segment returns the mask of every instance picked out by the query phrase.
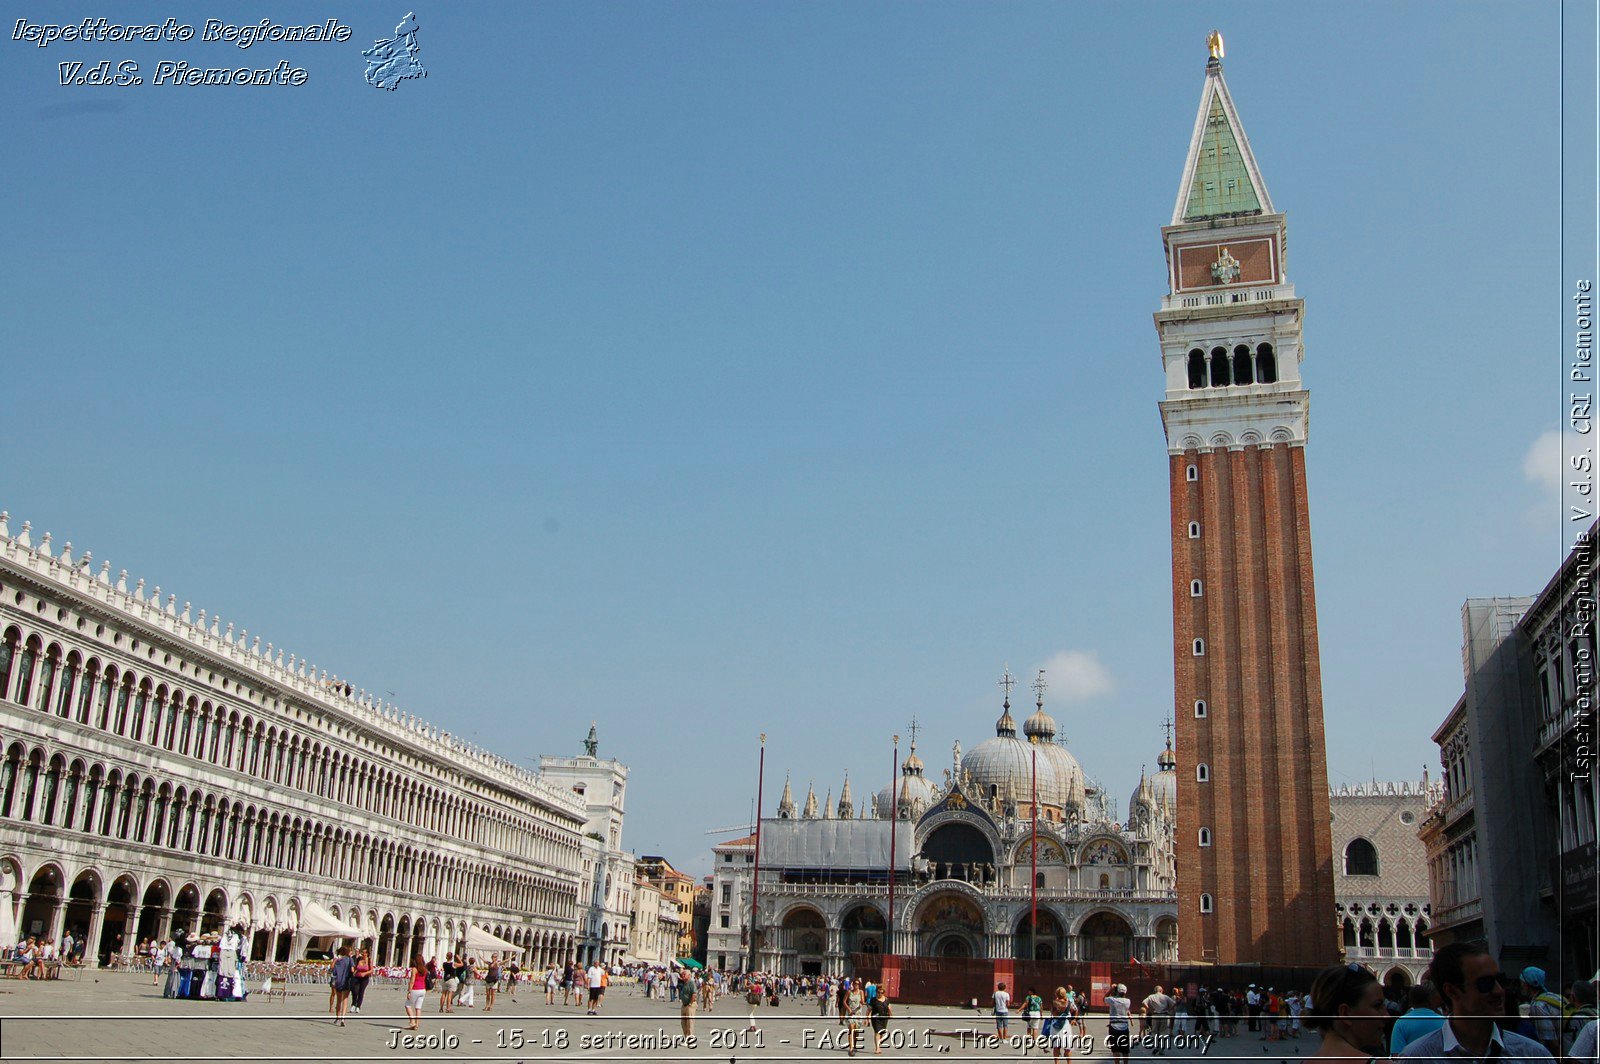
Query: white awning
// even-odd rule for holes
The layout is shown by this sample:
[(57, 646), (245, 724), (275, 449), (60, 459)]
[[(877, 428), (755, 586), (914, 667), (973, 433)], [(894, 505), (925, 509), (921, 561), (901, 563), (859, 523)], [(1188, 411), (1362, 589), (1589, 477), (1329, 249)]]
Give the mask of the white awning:
[(497, 952), (506, 951), (521, 951), (523, 947), (499, 938), (483, 928), (471, 925), (465, 940), (466, 948), (471, 950)]
[(362, 937), (362, 931), (334, 916), (315, 902), (308, 902), (298, 924), (298, 930), (309, 937), (320, 937), (329, 936), (358, 939)]
[[(14, 894), (8, 890), (0, 890), (0, 948), (11, 948), (17, 944), (17, 933), (14, 909)], [(90, 951), (87, 955), (94, 955)]]

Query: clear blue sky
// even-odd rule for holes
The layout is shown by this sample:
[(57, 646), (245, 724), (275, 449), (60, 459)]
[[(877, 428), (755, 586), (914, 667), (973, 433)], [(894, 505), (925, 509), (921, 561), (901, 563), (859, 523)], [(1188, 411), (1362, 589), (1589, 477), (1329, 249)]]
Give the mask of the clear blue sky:
[[(1218, 11), (1187, 4), (625, 2), (427, 5), (416, 9), (426, 77), (385, 93), (364, 84), (361, 49), (392, 30), (406, 4), (114, 5), (119, 21), (227, 17), (350, 24), (349, 44), (32, 44), (0, 41), (0, 134), (7, 145), (0, 250), (7, 467), (0, 506), (146, 580), (509, 757), (575, 752), (589, 724), (633, 772), (625, 844), (703, 871), (711, 828), (746, 820), (754, 794), (756, 734), (768, 732), (768, 809), (786, 773), (835, 792), (848, 768), (860, 798), (888, 778), (891, 736), (916, 714), (931, 771), (993, 732), (999, 675), (1075, 655), (1047, 701), (1081, 762), (1125, 803), (1171, 709), (1169, 548), (1161, 366), (1151, 317), (1164, 290), (1162, 249)], [(1459, 607), (1467, 596), (1537, 593), (1559, 562), (1565, 529), (1535, 443), (1559, 425), (1564, 288), (1559, 272), (1560, 10), (1554, 3), (1228, 4), (1226, 74), (1274, 201), (1290, 218), (1290, 275), (1305, 300), (1313, 526), (1331, 780), (1415, 777), (1438, 756), (1428, 737), (1461, 692)], [(283, 57), (310, 72), (303, 87), (59, 87), (56, 63), (72, 59), (270, 66)], [(110, 13), (78, 4), (21, 3), (11, 16), (47, 23)]]

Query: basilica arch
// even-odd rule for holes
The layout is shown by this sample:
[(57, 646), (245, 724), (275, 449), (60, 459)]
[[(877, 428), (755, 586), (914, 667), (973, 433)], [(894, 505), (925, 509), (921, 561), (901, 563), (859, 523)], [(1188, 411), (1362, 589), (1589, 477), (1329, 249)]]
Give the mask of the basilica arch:
[(1037, 938), (1034, 934), (1033, 916), (1031, 908), (1025, 909), (1015, 926), (1013, 934), (1013, 957), (1017, 959), (1030, 959), (1044, 961), (1058, 960), (1067, 956), (1065, 931), (1063, 923), (1053, 909), (1040, 904), (1038, 909)]
[(1079, 924), (1077, 931), (1079, 958), (1087, 961), (1125, 962), (1134, 955), (1134, 929), (1131, 921), (1121, 912), (1111, 909), (1102, 908), (1091, 911)]
[(933, 891), (918, 905), (912, 923), (916, 941), (916, 953), (921, 956), (955, 958), (974, 958), (987, 956), (987, 935), (983, 911), (979, 901), (965, 890), (946, 889)]
[(824, 915), (813, 906), (799, 905), (789, 909), (782, 918), (778, 945), (784, 960), (782, 970), (807, 975), (822, 975), (829, 936)]

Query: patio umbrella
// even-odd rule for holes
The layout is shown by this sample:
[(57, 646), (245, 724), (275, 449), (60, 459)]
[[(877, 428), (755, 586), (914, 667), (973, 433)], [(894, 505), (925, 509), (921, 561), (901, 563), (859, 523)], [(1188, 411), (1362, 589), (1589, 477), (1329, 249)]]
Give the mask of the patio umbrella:
[(678, 958), (675, 962), (678, 966), (694, 969), (703, 969), (704, 965), (691, 957)]

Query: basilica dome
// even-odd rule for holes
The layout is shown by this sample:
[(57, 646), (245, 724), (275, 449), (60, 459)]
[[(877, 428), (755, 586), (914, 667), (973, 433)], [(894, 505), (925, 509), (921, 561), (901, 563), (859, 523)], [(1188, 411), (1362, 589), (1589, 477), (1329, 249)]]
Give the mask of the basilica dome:
[(1158, 772), (1150, 777), (1141, 772), (1141, 780), (1130, 800), (1129, 807), (1130, 815), (1139, 804), (1146, 804), (1152, 813), (1156, 813), (1170, 820), (1174, 820), (1176, 816), (1177, 794), (1176, 760), (1170, 741), (1158, 757)]
[[(899, 802), (905, 817), (916, 818), (936, 802), (939, 793), (934, 784), (925, 778), (923, 761), (916, 755), (916, 745), (912, 743), (909, 754), (901, 767), (901, 775), (898, 782)], [(887, 818), (896, 798), (890, 787), (885, 787), (876, 794), (876, 808), (880, 817)]]
[(982, 799), (997, 798), (1003, 802), (1026, 803), (1032, 794), (1035, 750), (1040, 754), (1037, 760), (1037, 793), (1040, 806), (1062, 808), (1067, 798), (1070, 780), (1063, 780), (1059, 762), (1049, 752), (1051, 744), (1036, 744), (1017, 737), (1015, 722), (1007, 702), (1002, 715), (996, 723), (996, 736), (981, 743), (961, 759), (962, 776), (970, 780)]
[(1041, 764), (1047, 760), (1052, 764), (1061, 787), (1062, 799), (1060, 803), (1047, 802), (1041, 789), (1041, 804), (1060, 804), (1064, 810), (1075, 806), (1081, 813), (1085, 804), (1085, 788), (1084, 775), (1080, 765), (1069, 751), (1056, 743), (1057, 728), (1055, 720), (1045, 712), (1041, 702), (1024, 726), (1024, 732), (1030, 741), (1038, 744)]

